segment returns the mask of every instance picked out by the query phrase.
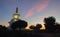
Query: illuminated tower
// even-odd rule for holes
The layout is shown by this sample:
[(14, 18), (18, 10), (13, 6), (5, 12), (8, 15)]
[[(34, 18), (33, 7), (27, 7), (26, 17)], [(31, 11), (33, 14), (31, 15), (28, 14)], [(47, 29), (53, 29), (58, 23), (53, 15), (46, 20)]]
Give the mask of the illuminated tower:
[(14, 21), (20, 20), (19, 19), (20, 15), (18, 13), (18, 7), (16, 7), (16, 13), (13, 14), (13, 17)]
[(8, 23), (10, 24), (16, 21), (20, 20), (20, 14), (18, 14), (18, 7), (16, 7), (16, 11), (13, 15), (12, 17), (14, 18)]

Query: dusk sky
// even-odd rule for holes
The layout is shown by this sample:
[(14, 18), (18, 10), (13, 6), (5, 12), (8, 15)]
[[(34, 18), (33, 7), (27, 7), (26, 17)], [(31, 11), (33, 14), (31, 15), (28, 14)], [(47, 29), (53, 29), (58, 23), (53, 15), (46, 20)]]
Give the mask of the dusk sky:
[(34, 25), (38, 23), (43, 24), (43, 21), (45, 17), (53, 16), (57, 19), (55, 20), (60, 23), (60, 0), (0, 0), (0, 24), (4, 25), (8, 25), (8, 22), (12, 19), (12, 15), (15, 13), (17, 5), (19, 10), (20, 11), (18, 11), (20, 15), (20, 19), (27, 21), (29, 25)]

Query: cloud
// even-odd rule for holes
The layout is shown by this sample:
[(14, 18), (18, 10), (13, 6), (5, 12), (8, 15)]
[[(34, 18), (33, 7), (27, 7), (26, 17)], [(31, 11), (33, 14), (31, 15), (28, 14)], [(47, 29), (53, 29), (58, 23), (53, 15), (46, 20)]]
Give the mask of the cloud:
[(33, 15), (35, 11), (40, 12), (44, 10), (44, 9), (48, 7), (48, 4), (49, 0), (45, 0), (41, 3), (39, 3), (35, 5), (35, 6), (28, 10), (28, 11), (24, 18), (27, 18)]
[(34, 11), (34, 8), (32, 8), (29, 10), (28, 11), (24, 18), (26, 18), (32, 15)]
[(48, 7), (48, 2), (50, 1), (46, 0), (44, 1), (40, 4), (38, 4), (36, 8), (38, 12), (40, 12), (44, 10), (44, 9)]

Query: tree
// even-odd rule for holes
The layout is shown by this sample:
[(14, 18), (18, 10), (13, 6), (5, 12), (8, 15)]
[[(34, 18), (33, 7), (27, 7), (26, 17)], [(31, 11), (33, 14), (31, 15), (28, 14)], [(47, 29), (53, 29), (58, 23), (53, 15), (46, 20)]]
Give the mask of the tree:
[(30, 29), (32, 29), (36, 32), (39, 32), (41, 27), (43, 26), (40, 24), (35, 25), (37, 26), (32, 25), (31, 24)]
[(34, 30), (35, 26), (33, 25), (32, 24), (29, 28)]
[(21, 28), (19, 29), (24, 28), (27, 26), (27, 22), (22, 20), (19, 20), (11, 24), (11, 27), (12, 29)]
[(41, 30), (39, 29), (43, 26), (41, 24), (37, 24), (35, 28), (37, 29), (35, 30)]
[(56, 23), (56, 32), (60, 32), (60, 24), (58, 23)]
[(51, 16), (52, 17), (44, 18), (45, 25), (47, 32), (54, 32), (56, 29), (55, 23), (56, 21), (55, 17)]

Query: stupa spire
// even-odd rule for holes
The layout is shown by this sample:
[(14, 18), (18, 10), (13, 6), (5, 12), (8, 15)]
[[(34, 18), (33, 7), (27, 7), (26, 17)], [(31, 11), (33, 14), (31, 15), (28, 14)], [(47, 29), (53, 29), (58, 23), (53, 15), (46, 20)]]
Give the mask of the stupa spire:
[(16, 7), (16, 13), (18, 13), (18, 7)]

